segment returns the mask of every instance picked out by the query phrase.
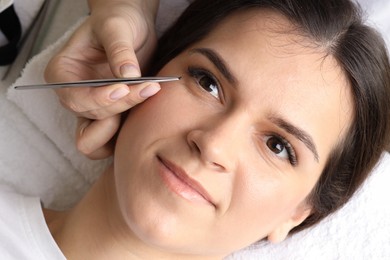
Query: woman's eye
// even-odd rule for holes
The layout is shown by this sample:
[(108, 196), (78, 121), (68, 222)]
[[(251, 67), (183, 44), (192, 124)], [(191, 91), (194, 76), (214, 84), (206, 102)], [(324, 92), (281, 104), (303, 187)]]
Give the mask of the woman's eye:
[(189, 74), (195, 79), (199, 86), (216, 98), (220, 99), (221, 92), (220, 94), (220, 88), (218, 82), (213, 75), (209, 72), (203, 69), (201, 69), (189, 67), (188, 70)]
[(214, 80), (209, 77), (206, 75), (198, 79), (199, 85), (212, 95), (217, 98), (219, 98), (219, 90), (217, 85)]
[(270, 136), (266, 138), (266, 144), (269, 150), (275, 154), (277, 156), (285, 160), (288, 160), (294, 167), (297, 163), (297, 160), (295, 152), (293, 148), (289, 142), (283, 138), (281, 137), (274, 136)]

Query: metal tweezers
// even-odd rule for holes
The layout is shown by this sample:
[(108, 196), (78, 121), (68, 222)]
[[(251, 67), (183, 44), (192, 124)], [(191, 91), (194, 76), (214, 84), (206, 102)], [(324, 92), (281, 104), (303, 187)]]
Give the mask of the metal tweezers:
[(121, 83), (129, 85), (138, 84), (146, 82), (160, 82), (158, 83), (166, 82), (175, 81), (180, 79), (180, 77), (172, 76), (167, 77), (146, 77), (124, 78), (102, 79), (90, 80), (86, 80), (71, 82), (66, 82), (54, 83), (44, 84), (24, 85), (20, 85), (14, 86), (14, 89), (23, 90), (33, 89), (52, 88), (62, 88), (85, 87), (97, 87), (109, 85), (117, 83)]

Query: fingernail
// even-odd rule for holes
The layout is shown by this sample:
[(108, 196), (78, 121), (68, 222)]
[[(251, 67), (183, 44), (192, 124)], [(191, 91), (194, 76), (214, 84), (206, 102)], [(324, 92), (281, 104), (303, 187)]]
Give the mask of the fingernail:
[(113, 91), (110, 95), (110, 99), (114, 100), (118, 100), (126, 96), (130, 92), (128, 88), (126, 87), (122, 87), (120, 88), (119, 88)]
[(123, 77), (137, 77), (141, 76), (139, 69), (135, 66), (130, 64), (125, 64), (120, 67), (120, 72)]
[(159, 85), (153, 84), (154, 85), (149, 85), (143, 89), (141, 91), (139, 95), (141, 96), (139, 97), (146, 98), (150, 97), (154, 95), (161, 89)]

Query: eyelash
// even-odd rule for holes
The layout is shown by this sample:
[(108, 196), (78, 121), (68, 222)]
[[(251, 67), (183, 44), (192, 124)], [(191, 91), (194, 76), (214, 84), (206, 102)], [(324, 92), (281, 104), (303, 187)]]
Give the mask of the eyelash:
[[(270, 148), (271, 152), (275, 152), (269, 147), (268, 147), (268, 143), (271, 139), (272, 138), (276, 138), (278, 142), (282, 144), (283, 148), (286, 149), (287, 154), (289, 163), (293, 166), (296, 166), (298, 163), (297, 156), (295, 150), (291, 144), (287, 140), (287, 139), (279, 135), (274, 134), (272, 135), (267, 136), (266, 144), (268, 148), (269, 150)], [(274, 154), (277, 155), (277, 153)]]
[[(212, 95), (216, 98), (220, 100), (222, 100), (222, 90), (219, 82), (213, 74), (207, 70), (202, 68), (192, 67), (188, 67), (187, 71), (189, 75), (195, 79), (199, 87), (201, 87), (203, 90)], [(218, 93), (214, 96), (212, 92), (207, 91), (201, 84), (200, 80), (205, 78), (209, 80), (211, 84), (209, 85), (214, 85), (217, 89)]]

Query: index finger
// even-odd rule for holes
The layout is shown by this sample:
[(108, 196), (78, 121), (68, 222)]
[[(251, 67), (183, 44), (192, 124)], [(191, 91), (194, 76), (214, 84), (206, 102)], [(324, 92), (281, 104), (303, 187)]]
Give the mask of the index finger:
[(78, 115), (92, 119), (103, 119), (125, 111), (140, 103), (157, 93), (161, 88), (158, 83), (146, 82), (145, 83), (128, 86), (124, 84), (118, 84), (95, 88), (65, 89), (61, 89), (67, 91), (60, 95), (60, 100), (65, 104), (62, 104), (78, 114)]

